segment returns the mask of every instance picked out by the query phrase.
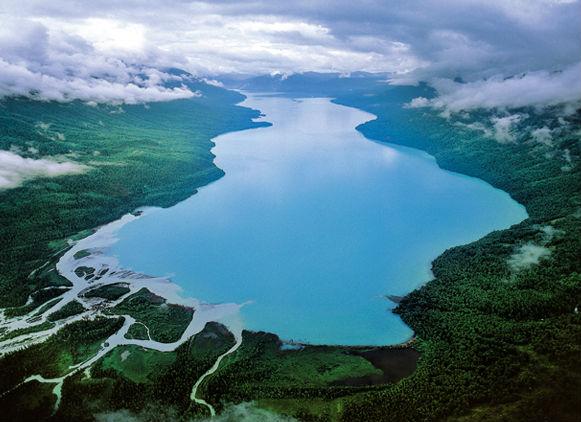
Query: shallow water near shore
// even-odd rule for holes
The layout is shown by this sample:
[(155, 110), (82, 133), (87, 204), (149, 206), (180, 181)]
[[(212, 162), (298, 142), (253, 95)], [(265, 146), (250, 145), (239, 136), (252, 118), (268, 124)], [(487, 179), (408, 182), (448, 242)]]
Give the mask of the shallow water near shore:
[(124, 268), (156, 276), (170, 275), (184, 290), (184, 294), (209, 303), (252, 302), (241, 309), (245, 328), (272, 332), (284, 339), (318, 344), (379, 345), (402, 342), (410, 338), (412, 331), (391, 310), (394, 306), (384, 295), (404, 295), (430, 279), (430, 262), (447, 248), (473, 241), (494, 230), (506, 228), (526, 218), (526, 210), (505, 193), (480, 180), (442, 170), (429, 155), (413, 149), (375, 143), (364, 138), (355, 127), (375, 117), (360, 110), (334, 104), (328, 99), (294, 99), (252, 95), (243, 105), (261, 110), (274, 126), (224, 134), (215, 139), (216, 165), (225, 171), (225, 176), (176, 206), (150, 212), (126, 225), (118, 233), (119, 240), (111, 249)]

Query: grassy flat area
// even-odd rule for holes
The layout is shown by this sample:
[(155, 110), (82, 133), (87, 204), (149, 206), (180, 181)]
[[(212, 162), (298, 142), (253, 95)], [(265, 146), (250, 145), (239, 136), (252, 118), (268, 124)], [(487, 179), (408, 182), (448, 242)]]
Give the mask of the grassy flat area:
[(122, 346), (116, 348), (104, 358), (101, 364), (102, 370), (112, 369), (133, 382), (139, 383), (148, 382), (153, 377), (162, 372), (175, 362), (176, 358), (176, 353), (165, 353), (147, 349), (137, 346), (128, 345)]
[[(255, 400), (266, 402), (285, 400), (297, 404), (293, 409), (303, 408), (306, 404), (300, 401), (307, 399), (327, 400), (361, 391), (367, 391), (371, 388), (368, 383), (358, 386), (350, 386), (349, 380), (353, 378), (374, 377), (381, 379), (384, 373), (367, 359), (354, 353), (356, 349), (352, 348), (307, 346), (301, 349), (291, 350), (284, 350), (279, 339), (274, 334), (244, 332), (242, 344), (236, 353), (225, 358), (220, 368), (209, 380), (203, 395), (213, 403), (236, 402)], [(412, 364), (408, 373), (402, 375), (409, 375), (416, 365)]]
[(205, 410), (192, 405), (190, 398), (192, 387), (198, 378), (211, 367), (218, 356), (230, 348), (234, 343), (234, 338), (222, 325), (215, 323), (208, 323), (205, 328), (188, 342), (179, 347), (175, 352), (163, 353), (134, 346), (124, 346), (115, 349), (92, 367), (91, 378), (76, 376), (68, 378), (63, 387), (63, 402), (56, 416), (63, 419), (74, 420), (92, 420), (92, 412), (107, 412), (113, 409), (126, 409), (138, 413), (147, 408), (157, 418), (169, 418), (179, 420), (190, 420), (193, 415), (206, 416)]

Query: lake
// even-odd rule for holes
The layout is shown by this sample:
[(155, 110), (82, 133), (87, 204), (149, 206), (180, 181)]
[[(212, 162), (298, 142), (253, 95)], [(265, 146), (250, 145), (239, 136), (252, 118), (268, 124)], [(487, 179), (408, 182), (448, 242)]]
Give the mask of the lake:
[(506, 228), (527, 218), (526, 210), (507, 194), (480, 180), (440, 169), (432, 157), (418, 150), (372, 142), (363, 137), (355, 127), (375, 117), (360, 110), (334, 104), (328, 99), (293, 99), (259, 95), (249, 97), (243, 105), (261, 110), (272, 126), (225, 134), (215, 139), (215, 164), (226, 172), (223, 178), (199, 190), (197, 194), (171, 208), (155, 210), (123, 227), (112, 250), (123, 267), (151, 275), (168, 275), (184, 289), (184, 294), (210, 303), (251, 302), (241, 310), (245, 328), (276, 333), (283, 339), (320, 344), (368, 345), (390, 344), (408, 340), (413, 333), (392, 311), (394, 305), (384, 295), (404, 295), (431, 279), (430, 262), (447, 248), (473, 241), (494, 230)]

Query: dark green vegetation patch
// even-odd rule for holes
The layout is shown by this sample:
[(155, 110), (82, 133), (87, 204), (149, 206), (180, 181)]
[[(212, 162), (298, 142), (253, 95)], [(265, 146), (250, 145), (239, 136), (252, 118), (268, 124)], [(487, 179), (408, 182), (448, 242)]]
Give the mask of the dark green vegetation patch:
[(84, 258), (88, 256), (90, 256), (90, 252), (86, 250), (80, 250), (73, 255), (74, 259), (78, 260)]
[(89, 298), (102, 298), (111, 301), (118, 299), (129, 292), (130, 290), (127, 284), (121, 283), (115, 283), (94, 288), (90, 290), (83, 293), (84, 297)]
[(94, 277), (95, 272), (95, 268), (84, 266), (80, 266), (76, 268), (75, 268), (74, 272), (78, 277), (87, 279), (88, 280)]
[(83, 313), (86, 309), (82, 304), (75, 300), (73, 300), (65, 305), (60, 309), (48, 315), (47, 319), (52, 322), (70, 317), (76, 315)]
[(79, 374), (66, 380), (63, 387), (63, 402), (55, 418), (60, 419), (82, 421), (93, 421), (93, 414), (122, 409), (136, 413), (147, 410), (149, 414), (155, 415), (152, 420), (159, 420), (169, 413), (169, 420), (190, 420), (194, 416), (207, 416), (207, 409), (191, 404), (190, 396), (193, 386), (197, 379), (213, 365), (218, 356), (227, 351), (234, 343), (234, 338), (222, 325), (211, 322), (200, 332), (173, 352), (163, 353), (133, 346), (124, 346), (117, 348), (93, 366), (90, 379)]
[(152, 340), (167, 343), (171, 343), (180, 339), (183, 333), (191, 321), (194, 311), (192, 308), (182, 306), (173, 304), (167, 304), (165, 299), (155, 295), (145, 288), (141, 290), (125, 299), (119, 304), (110, 310), (111, 312), (122, 315), (126, 314), (131, 316), (141, 323), (148, 327)]
[(177, 353), (173, 352), (161, 352), (136, 346), (129, 345), (117, 347), (102, 360), (101, 367), (105, 372), (111, 368), (130, 381), (137, 383), (142, 383), (149, 382), (155, 378), (156, 374), (162, 373), (175, 362)]
[(4, 312), (6, 317), (12, 317), (25, 315), (38, 308), (66, 292), (66, 289), (54, 288), (46, 288), (44, 289), (38, 290), (31, 295), (31, 302), (23, 306), (11, 308), (6, 309)]
[(45, 321), (45, 322), (34, 326), (13, 330), (2, 336), (0, 336), (0, 340), (6, 340), (33, 333), (49, 330), (55, 326), (55, 324), (49, 321)]
[[(242, 344), (235, 354), (225, 358), (219, 369), (209, 380), (204, 395), (211, 403), (237, 402), (261, 399), (300, 399), (311, 398), (330, 399), (343, 396), (359, 390), (349, 381), (354, 377), (366, 377), (378, 379), (383, 378), (383, 371), (375, 366), (367, 359), (355, 353), (357, 349), (351, 348), (324, 346), (307, 346), (295, 349), (285, 349), (276, 335), (265, 333), (255, 333), (244, 331)], [(409, 375), (414, 368), (417, 356), (410, 355), (410, 370), (401, 376)], [(371, 383), (364, 383), (361, 389), (367, 391)]]
[(143, 323), (134, 323), (129, 327), (128, 331), (125, 335), (125, 338), (129, 339), (150, 340), (148, 329)]
[[(45, 342), (25, 348), (24, 350), (6, 355), (0, 361), (0, 394), (14, 388), (28, 376), (39, 374), (46, 378), (51, 378), (65, 375), (71, 370), (71, 366), (82, 362), (95, 355), (104, 340), (119, 330), (123, 324), (123, 318), (98, 318), (93, 320), (75, 322), (63, 328)], [(0, 408), (6, 411), (19, 411), (12, 407), (9, 396), (2, 396), (0, 400)]]

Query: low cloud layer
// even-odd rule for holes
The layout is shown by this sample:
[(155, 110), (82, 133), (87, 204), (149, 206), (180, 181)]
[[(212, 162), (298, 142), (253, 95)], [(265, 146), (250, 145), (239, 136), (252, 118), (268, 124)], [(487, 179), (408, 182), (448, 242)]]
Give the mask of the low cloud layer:
[[(277, 414), (271, 411), (257, 407), (252, 403), (246, 402), (227, 407), (223, 412), (214, 417), (206, 419), (194, 419), (199, 422), (297, 422), (296, 419), (289, 417)], [(184, 420), (172, 409), (167, 407), (161, 408), (152, 406), (137, 414), (125, 409), (113, 412), (101, 413), (94, 416), (98, 422), (150, 422), (162, 420), (169, 422)]]
[[(145, 69), (179, 66), (200, 76), (214, 76), (227, 73), (258, 74), (278, 72), (284, 74), (307, 71), (340, 72), (366, 71), (390, 73), (392, 83), (415, 83), (423, 79), (436, 86), (441, 96), (438, 105), (453, 110), (494, 107), (542, 106), (564, 101), (577, 101), (581, 96), (579, 77), (581, 57), (581, 4), (579, 0), (398, 0), (366, 0), (362, 2), (343, 0), (302, 0), (287, 2), (260, 0), (205, 1), (169, 0), (129, 1), (94, 0), (90, 5), (80, 0), (26, 1), (4, 0), (0, 8), (0, 95), (25, 94), (47, 99), (140, 102), (182, 98), (192, 94), (182, 87), (170, 90), (162, 88), (163, 75), (136, 76)], [(465, 84), (454, 82), (460, 76)]]
[(0, 96), (25, 96), (40, 100), (67, 101), (78, 100), (97, 103), (130, 104), (194, 97), (196, 93), (183, 86), (168, 89), (163, 86), (163, 82), (176, 77), (144, 65), (130, 64), (125, 60), (109, 55), (99, 54), (92, 45), (81, 37), (58, 31), (49, 31), (45, 24), (20, 19), (7, 22), (0, 28)]
[(530, 242), (519, 247), (510, 258), (508, 264), (513, 271), (519, 271), (538, 264), (541, 260), (550, 256), (551, 252), (547, 247)]
[(493, 136), (498, 142), (503, 143), (507, 143), (514, 142), (515, 138), (514, 139), (513, 129), (514, 125), (518, 123), (524, 116), (517, 114), (501, 117), (493, 117), (491, 120), (493, 124)]
[(560, 236), (563, 232), (549, 225), (539, 226), (537, 228), (539, 231), (537, 241), (530, 241), (517, 247), (512, 255), (508, 258), (508, 264), (512, 271), (518, 272), (539, 264), (542, 260), (547, 259), (551, 256), (551, 249), (547, 246), (554, 238)]
[(531, 135), (534, 141), (547, 146), (551, 146), (553, 145), (552, 138), (553, 138), (552, 131), (547, 126), (543, 126), (543, 127), (535, 129), (531, 132)]
[(527, 73), (508, 78), (498, 75), (485, 80), (480, 80), (468, 83), (463, 83), (447, 79), (435, 79), (432, 84), (437, 89), (439, 96), (433, 99), (417, 98), (410, 103), (409, 107), (432, 107), (456, 112), (484, 108), (515, 108), (529, 106), (542, 107), (564, 103), (571, 103), (581, 101), (581, 61), (561, 71), (539, 71)]
[(281, 422), (298, 422), (296, 419), (278, 414), (268, 410), (260, 408), (249, 402), (228, 406), (219, 416), (204, 420), (200, 422)]
[(0, 59), (0, 96), (26, 96), (43, 100), (65, 101), (79, 100), (87, 102), (121, 104), (121, 103), (132, 104), (169, 100), (194, 97), (195, 93), (186, 88), (177, 88), (169, 89), (158, 86), (139, 86), (133, 82), (124, 83), (89, 77), (85, 78), (64, 74), (57, 77), (29, 70), (26, 66), (12, 64)]
[(29, 158), (25, 158), (12, 151), (0, 151), (0, 190), (3, 190), (17, 187), (28, 180), (41, 177), (53, 177), (83, 173), (89, 168), (86, 166), (70, 162), (63, 162), (48, 158), (37, 159)]

